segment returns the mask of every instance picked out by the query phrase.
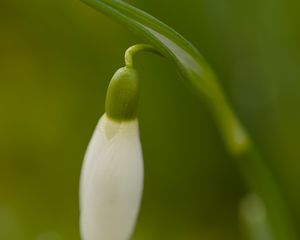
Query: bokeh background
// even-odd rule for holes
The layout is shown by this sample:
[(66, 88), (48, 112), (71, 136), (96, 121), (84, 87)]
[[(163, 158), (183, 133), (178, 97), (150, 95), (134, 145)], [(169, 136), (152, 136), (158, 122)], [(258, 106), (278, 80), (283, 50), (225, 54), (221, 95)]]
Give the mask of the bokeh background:
[[(82, 158), (93, 130), (104, 109), (104, 100), (106, 88), (115, 70), (123, 65), (123, 54), (127, 47), (143, 41), (122, 26), (85, 5), (78, 0), (8, 1), (0, 0), (0, 240), (79, 240), (78, 219), (78, 184)], [(283, 190), (296, 223), (300, 227), (300, 13), (300, 2), (296, 0), (187, 0), (183, 1), (165, 0), (135, 0), (130, 2), (164, 21), (191, 41), (202, 53), (217, 73), (230, 101), (261, 151)], [(212, 240), (241, 239), (237, 210), (241, 198), (247, 193), (247, 189), (234, 164), (226, 152), (213, 122), (202, 102), (187, 88), (170, 63), (150, 54), (141, 54), (136, 59), (142, 82), (142, 90), (139, 114), (145, 164), (145, 191), (140, 215), (133, 239), (154, 240), (192, 240), (201, 239)]]

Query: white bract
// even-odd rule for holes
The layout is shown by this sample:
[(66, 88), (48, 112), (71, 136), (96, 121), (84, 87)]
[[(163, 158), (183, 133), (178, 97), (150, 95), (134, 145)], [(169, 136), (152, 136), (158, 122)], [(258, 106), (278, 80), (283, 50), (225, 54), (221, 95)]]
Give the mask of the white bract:
[(81, 234), (83, 240), (128, 240), (134, 228), (140, 204), (143, 186), (143, 162), (141, 146), (139, 136), (138, 122), (137, 119), (117, 122), (110, 119), (105, 113), (101, 118), (96, 128), (87, 150), (84, 160), (80, 182), (80, 216)]

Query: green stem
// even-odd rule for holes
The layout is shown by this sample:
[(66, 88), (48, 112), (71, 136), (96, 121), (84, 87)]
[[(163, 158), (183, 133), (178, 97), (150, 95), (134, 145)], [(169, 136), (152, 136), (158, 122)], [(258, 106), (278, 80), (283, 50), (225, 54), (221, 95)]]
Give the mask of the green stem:
[[(262, 201), (266, 208), (266, 212), (270, 221), (270, 226), (275, 240), (298, 240), (297, 234), (287, 203), (276, 179), (261, 156), (250, 136), (244, 128), (228, 102), (221, 88), (217, 83), (217, 78), (209, 68), (204, 68), (205, 77), (214, 84), (211, 88), (213, 91), (213, 96), (209, 95), (201, 94), (201, 96), (205, 101), (217, 125), (229, 153), (235, 161), (245, 181), (251, 190), (257, 194)], [(199, 93), (203, 92), (201, 87), (200, 89), (196, 83), (196, 79), (192, 79), (195, 81), (194, 87)]]
[(151, 45), (147, 44), (137, 44), (135, 45), (130, 47), (126, 50), (125, 55), (125, 65), (128, 67), (133, 67), (133, 56), (137, 53), (143, 51), (151, 52), (156, 54), (162, 56), (162, 55), (156, 48)]

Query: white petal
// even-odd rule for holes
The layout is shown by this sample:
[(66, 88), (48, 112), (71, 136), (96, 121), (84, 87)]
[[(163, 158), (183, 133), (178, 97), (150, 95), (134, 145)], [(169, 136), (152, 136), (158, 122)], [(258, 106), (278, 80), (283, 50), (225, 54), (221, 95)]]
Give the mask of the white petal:
[(80, 186), (80, 213), (81, 234), (83, 240), (128, 240), (134, 227), (141, 199), (143, 184), (143, 165), (142, 152), (139, 138), (138, 121), (136, 120), (118, 123), (108, 119), (106, 115), (103, 115), (99, 122), (89, 145), (84, 161), (81, 175)]

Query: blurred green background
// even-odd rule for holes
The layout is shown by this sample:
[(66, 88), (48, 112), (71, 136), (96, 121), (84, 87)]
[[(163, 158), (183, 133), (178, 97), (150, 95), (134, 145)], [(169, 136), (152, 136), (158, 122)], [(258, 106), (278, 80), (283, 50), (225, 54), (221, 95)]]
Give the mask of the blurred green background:
[[(78, 186), (81, 163), (85, 150), (98, 119), (103, 113), (106, 88), (115, 70), (123, 65), (123, 54), (127, 47), (143, 41), (120, 25), (83, 4), (78, 0), (2, 1), (0, 3), (0, 240), (79, 240), (78, 219)], [(186, 37), (201, 51), (218, 75), (231, 103), (251, 134), (276, 177), (287, 199), (296, 224), (300, 226), (300, 16), (300, 2), (296, 0), (187, 0), (183, 1), (165, 0), (137, 0), (129, 2), (152, 14), (168, 24)], [(145, 191), (137, 227), (133, 239), (151, 240), (155, 239), (190, 240), (200, 239), (211, 240), (241, 239), (238, 217), (238, 205), (247, 190), (233, 162), (226, 153), (214, 124), (205, 107), (183, 82), (168, 62), (150, 54), (142, 54), (135, 59), (142, 80), (142, 90), (139, 117), (145, 164)]]

